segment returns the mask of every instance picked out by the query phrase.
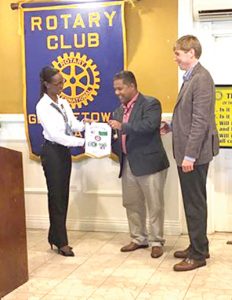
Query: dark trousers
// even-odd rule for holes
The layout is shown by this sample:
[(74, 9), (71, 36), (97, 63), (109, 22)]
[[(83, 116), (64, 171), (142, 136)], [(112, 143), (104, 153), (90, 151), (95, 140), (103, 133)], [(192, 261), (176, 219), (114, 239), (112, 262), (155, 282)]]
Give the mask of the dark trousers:
[(198, 260), (204, 260), (206, 255), (209, 251), (208, 247), (207, 228), (207, 202), (206, 183), (209, 164), (208, 162), (207, 164), (194, 166), (194, 170), (192, 172), (184, 173), (181, 167), (178, 167), (178, 171), (182, 193), (187, 225), (190, 242), (190, 252), (189, 257)]
[(53, 144), (49, 142), (45, 142), (42, 151), (41, 156), (41, 160), (46, 180), (48, 191), (48, 206), (49, 212), (50, 226), (48, 236), (48, 242), (55, 245), (59, 248), (69, 244), (68, 243), (66, 225), (66, 221), (68, 205), (69, 197), (69, 189), (71, 169), (71, 156), (70, 151), (67, 147), (57, 144)]

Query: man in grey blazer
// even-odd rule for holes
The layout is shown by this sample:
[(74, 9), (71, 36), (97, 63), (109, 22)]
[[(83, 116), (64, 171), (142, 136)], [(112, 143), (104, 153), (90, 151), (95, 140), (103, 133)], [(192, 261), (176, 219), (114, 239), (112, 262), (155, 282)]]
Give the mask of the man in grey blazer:
[(175, 60), (180, 68), (185, 71), (184, 80), (175, 105), (172, 122), (173, 142), (173, 150), (175, 159), (177, 164), (188, 230), (190, 243), (187, 249), (175, 252), (174, 257), (183, 259), (181, 262), (174, 265), (174, 271), (186, 271), (195, 269), (206, 265), (206, 258), (209, 258), (209, 252), (207, 234), (207, 209), (206, 182), (209, 163), (218, 152), (219, 148), (218, 137), (215, 122), (214, 108), (215, 106), (215, 96), (214, 83), (210, 74), (198, 61), (202, 51), (200, 42), (195, 36), (187, 35), (178, 39), (174, 47)]
[(164, 206), (163, 191), (169, 164), (160, 136), (161, 108), (160, 102), (156, 99), (151, 97), (146, 97), (138, 92), (136, 80), (134, 74), (129, 71), (123, 71), (115, 75), (113, 84), (114, 84), (115, 93), (119, 98), (121, 105), (113, 114), (113, 120), (108, 121), (113, 129), (117, 131), (117, 140), (113, 145), (114, 152), (119, 155), (120, 167), (119, 177), (122, 177), (122, 183), (123, 205), (126, 209), (131, 238), (131, 242), (127, 245), (121, 248), (122, 253), (148, 247), (148, 233), (146, 227), (146, 204), (148, 209), (150, 225), (150, 242), (152, 247), (151, 254), (152, 258), (159, 258), (163, 253), (163, 245), (165, 241), (163, 236), (164, 216)]

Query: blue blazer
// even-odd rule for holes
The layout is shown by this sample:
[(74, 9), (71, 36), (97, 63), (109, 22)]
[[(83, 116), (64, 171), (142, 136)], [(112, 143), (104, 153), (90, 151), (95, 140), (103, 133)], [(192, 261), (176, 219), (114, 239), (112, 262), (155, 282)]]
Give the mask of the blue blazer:
[[(120, 163), (120, 169), (119, 178), (122, 174), (123, 162), (123, 157), (121, 141), (121, 134), (126, 133), (126, 140), (127, 156), (132, 173), (136, 176), (140, 176), (152, 174), (165, 169), (169, 167), (169, 163), (161, 138), (160, 133), (161, 111), (161, 104), (156, 98), (139, 95), (133, 107), (128, 123), (122, 123), (122, 131), (118, 131), (118, 139), (113, 144), (113, 152), (118, 155)], [(113, 115), (115, 120), (122, 122), (123, 118), (123, 107), (121, 106), (116, 109)]]

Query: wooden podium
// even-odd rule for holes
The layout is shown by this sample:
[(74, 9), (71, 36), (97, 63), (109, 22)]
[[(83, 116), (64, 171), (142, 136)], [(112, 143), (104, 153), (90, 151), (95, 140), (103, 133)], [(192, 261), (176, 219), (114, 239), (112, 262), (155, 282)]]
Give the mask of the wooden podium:
[(22, 154), (19, 152), (0, 147), (0, 298), (7, 294), (27, 281), (28, 279), (27, 247), (26, 242), (25, 209), (24, 198), (23, 170), (22, 165)]

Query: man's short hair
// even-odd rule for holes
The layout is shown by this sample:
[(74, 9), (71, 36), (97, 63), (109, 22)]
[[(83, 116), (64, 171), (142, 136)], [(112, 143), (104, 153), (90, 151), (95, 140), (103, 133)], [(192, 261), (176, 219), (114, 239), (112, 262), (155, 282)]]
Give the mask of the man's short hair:
[(137, 88), (137, 84), (136, 79), (134, 75), (131, 71), (122, 71), (120, 72), (115, 74), (114, 79), (113, 77), (113, 81), (118, 80), (123, 80), (123, 83), (127, 85), (132, 84), (130, 83), (134, 84), (135, 88)]
[(196, 36), (190, 35), (187, 35), (183, 36), (177, 40), (173, 48), (174, 52), (176, 50), (181, 50), (187, 52), (192, 49), (194, 49), (195, 53), (195, 56), (198, 60), (200, 57), (202, 52), (202, 48), (201, 45), (199, 41)]

